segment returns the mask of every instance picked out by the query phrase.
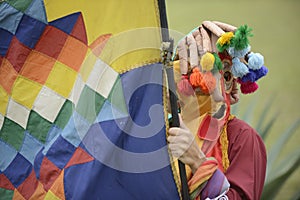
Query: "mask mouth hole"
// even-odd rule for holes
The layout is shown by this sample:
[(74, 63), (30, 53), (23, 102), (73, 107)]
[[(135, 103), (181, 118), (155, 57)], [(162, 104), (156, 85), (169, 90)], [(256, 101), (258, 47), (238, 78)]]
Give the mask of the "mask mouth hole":
[(220, 119), (223, 117), (224, 117), (226, 108), (226, 106), (224, 103), (219, 109), (213, 116), (213, 118)]

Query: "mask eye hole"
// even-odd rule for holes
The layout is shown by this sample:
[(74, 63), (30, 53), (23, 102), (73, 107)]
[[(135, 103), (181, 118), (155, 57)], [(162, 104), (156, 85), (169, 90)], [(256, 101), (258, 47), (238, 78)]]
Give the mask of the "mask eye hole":
[(229, 71), (225, 71), (223, 75), (223, 77), (225, 81), (224, 80), (225, 85), (225, 89), (226, 93), (229, 93), (230, 92), (232, 87), (233, 79), (234, 78), (232, 73)]
[(228, 71), (231, 70), (232, 62), (229, 60), (225, 59), (222, 61), (223, 65), (224, 71)]
[(226, 73), (225, 71), (223, 76), (226, 82), (229, 82), (232, 78), (232, 73), (230, 71), (226, 71)]

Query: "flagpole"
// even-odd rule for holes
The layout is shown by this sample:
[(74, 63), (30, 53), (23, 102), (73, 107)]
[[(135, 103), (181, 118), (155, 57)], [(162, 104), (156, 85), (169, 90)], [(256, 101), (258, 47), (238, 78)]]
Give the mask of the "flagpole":
[[(172, 127), (180, 127), (178, 113), (177, 97), (175, 92), (176, 90), (174, 79), (173, 68), (171, 67), (165, 67), (167, 76), (169, 91), (169, 95), (170, 103), (172, 118)], [(169, 49), (170, 52), (174, 51), (173, 50), (173, 40), (171, 40), (169, 36), (168, 25), (167, 17), (166, 12), (165, 0), (158, 0), (159, 10), (160, 16), (161, 30), (162, 38), (162, 42), (169, 42), (171, 43)], [(185, 164), (179, 160), (178, 161), (179, 171), (180, 175), (182, 195), (182, 199), (185, 200), (189, 200), (189, 196), (188, 189), (186, 173)]]

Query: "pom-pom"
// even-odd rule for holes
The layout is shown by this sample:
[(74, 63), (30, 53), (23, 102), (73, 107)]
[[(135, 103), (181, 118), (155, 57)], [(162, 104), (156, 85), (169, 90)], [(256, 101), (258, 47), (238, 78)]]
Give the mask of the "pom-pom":
[(200, 61), (201, 67), (202, 65), (202, 70), (204, 71), (208, 71), (212, 70), (214, 65), (215, 59), (214, 55), (208, 52), (206, 53), (202, 56), (202, 57)]
[(233, 57), (244, 58), (247, 53), (251, 50), (251, 46), (249, 45), (243, 49), (239, 50), (235, 49), (234, 47), (230, 47), (228, 48), (228, 52), (232, 58)]
[(249, 45), (249, 41), (248, 37), (250, 37), (254, 35), (251, 33), (252, 29), (246, 25), (241, 25), (236, 31), (233, 38), (232, 39), (231, 44), (233, 45), (230, 45), (236, 49), (236, 50), (240, 50), (244, 49)]
[(241, 88), (240, 86), (241, 91), (243, 94), (247, 94), (255, 92), (258, 88), (258, 86), (256, 82), (247, 82), (245, 83), (241, 83)]
[(231, 39), (232, 39), (234, 35), (233, 32), (227, 32), (223, 34), (222, 34), (220, 38), (217, 41), (217, 42), (216, 46), (219, 52), (222, 52), (230, 46)]
[(187, 96), (193, 95), (194, 93), (193, 87), (191, 85), (188, 79), (188, 76), (186, 75), (182, 75), (182, 79), (177, 83), (177, 86), (179, 93), (183, 94)]
[(197, 87), (200, 86), (202, 77), (202, 73), (200, 71), (198, 67), (194, 67), (196, 68), (193, 68), (193, 71), (190, 76), (190, 82), (193, 87)]
[(213, 53), (213, 54), (215, 58), (214, 67), (213, 66), (213, 71), (218, 71), (223, 69), (222, 61), (221, 60), (217, 53)]
[(211, 93), (215, 90), (216, 86), (216, 80), (212, 73), (211, 72), (207, 72), (205, 73), (204, 73), (202, 77), (200, 86), (199, 86), (203, 93), (207, 94)]
[(248, 67), (251, 69), (256, 70), (262, 67), (264, 63), (264, 57), (259, 53), (250, 53), (248, 56)]
[(249, 73), (249, 70), (247, 66), (238, 59), (240, 58), (236, 58), (232, 59), (232, 64), (233, 62), (232, 68), (232, 72), (235, 77), (242, 77), (248, 73)]
[(264, 66), (263, 65), (260, 69), (256, 70), (254, 70), (256, 74), (256, 80), (260, 79), (261, 78), (267, 74), (268, 73), (268, 69)]
[(240, 81), (245, 83), (246, 82), (255, 82), (257, 80), (257, 76), (255, 72), (255, 71), (250, 69), (248, 73), (242, 77), (241, 77)]
[(268, 69), (264, 66), (262, 66), (262, 67), (256, 70), (249, 69), (249, 73), (248, 73), (241, 78), (241, 82), (254, 82), (266, 75), (268, 73)]

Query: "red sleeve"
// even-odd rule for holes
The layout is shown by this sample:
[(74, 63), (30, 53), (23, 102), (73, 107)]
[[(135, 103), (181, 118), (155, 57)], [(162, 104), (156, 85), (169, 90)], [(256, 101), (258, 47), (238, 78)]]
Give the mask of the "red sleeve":
[(231, 185), (227, 195), (230, 200), (247, 199), (255, 200), (259, 200), (261, 195), (264, 184), (265, 179), (266, 167), (266, 163), (267, 159), (265, 146), (261, 138), (254, 129), (247, 124), (241, 120), (235, 118), (228, 123), (227, 131), (229, 143), (228, 150), (228, 154), (230, 165), (225, 174), (227, 178)]

